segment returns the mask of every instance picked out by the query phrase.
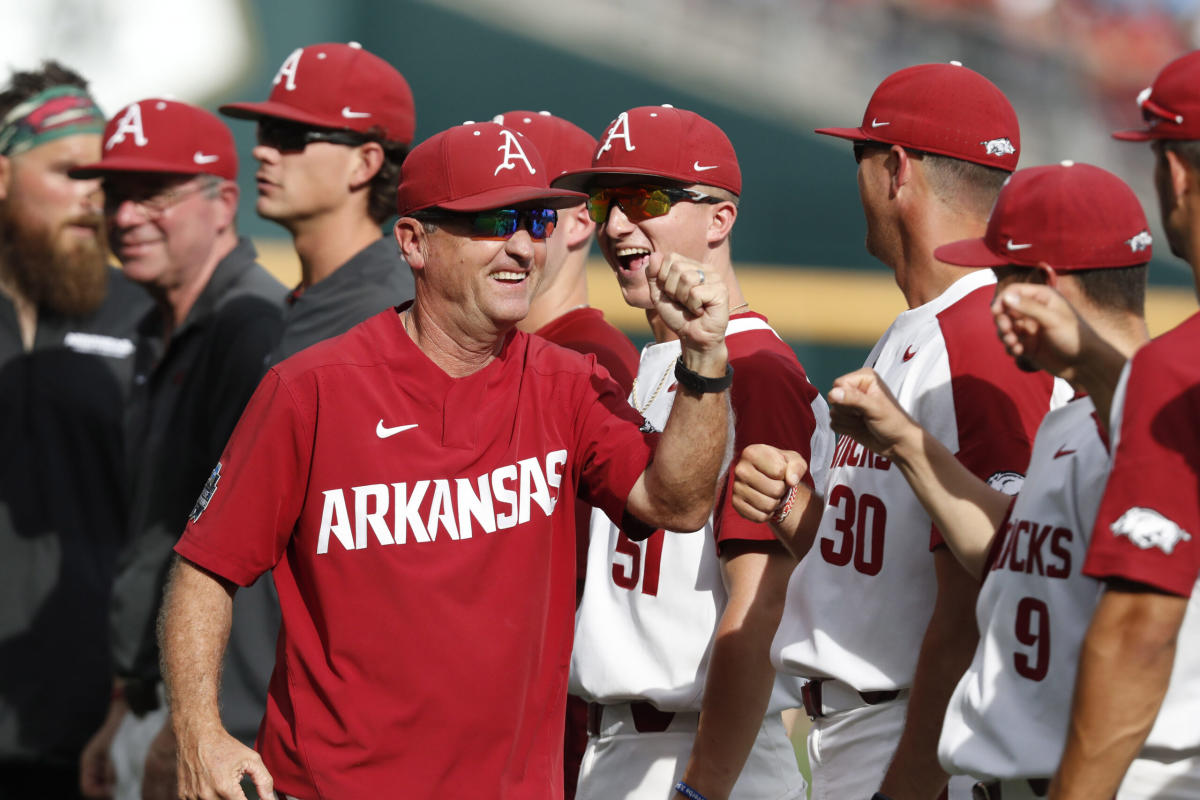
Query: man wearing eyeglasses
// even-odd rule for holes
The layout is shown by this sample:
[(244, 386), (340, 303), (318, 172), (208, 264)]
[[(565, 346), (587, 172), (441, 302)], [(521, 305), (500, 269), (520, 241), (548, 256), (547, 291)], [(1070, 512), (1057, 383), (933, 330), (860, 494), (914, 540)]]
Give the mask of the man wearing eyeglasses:
[[(802, 798), (806, 787), (778, 712), (800, 704), (799, 680), (777, 680), (770, 659), (770, 641), (779, 621), (788, 578), (796, 562), (765, 524), (750, 524), (731, 510), (727, 484), (722, 486), (717, 508), (700, 535), (680, 535), (661, 529), (647, 539), (599, 514), (593, 514), (586, 583), (577, 622), (570, 691), (590, 701), (589, 738), (577, 789), (577, 798)], [(629, 305), (645, 311), (655, 342), (644, 349), (629, 401), (653, 429), (661, 429), (682, 394), (671, 370), (681, 343), (654, 303), (648, 267), (672, 255), (720, 277), (730, 287), (731, 319), (725, 335), (735, 375), (730, 395), (735, 419), (734, 452), (752, 442), (771, 441), (825, 465), (833, 452), (826, 405), (789, 348), (742, 296), (731, 261), (730, 240), (742, 187), (740, 168), (731, 142), (717, 126), (697, 114), (667, 106), (645, 106), (622, 112), (606, 131), (589, 168), (562, 176), (554, 185), (586, 187), (601, 249)], [(806, 479), (820, 489), (821, 467)]]
[(270, 361), (274, 364), (315, 343), (341, 333), (375, 313), (412, 298), (412, 277), (390, 237), (380, 235), (380, 227), (393, 213), (395, 185), (415, 130), (415, 113), (411, 90), (402, 75), (390, 64), (356, 44), (322, 43), (293, 50), (277, 72), (267, 101), (235, 103), (219, 108), (224, 115), (257, 121), (257, 212), (284, 227), (292, 236), (301, 266), (301, 281), (286, 300), (284, 334)]
[[(803, 557), (789, 582), (786, 609), (772, 648), (779, 670), (806, 677), (805, 706), (814, 723), (808, 741), (814, 800), (877, 796), (905, 800), (936, 797), (946, 789), (948, 777), (937, 760), (937, 744), (950, 694), (973, 657), (978, 635), (973, 613), (979, 582), (958, 564), (897, 466), (843, 436), (835, 453), (823, 502), (810, 503), (791, 492), (805, 464), (793, 454), (761, 449), (736, 467), (739, 476), (748, 468), (777, 481), (778, 503), (793, 497), (799, 507), (776, 526)], [(952, 241), (982, 236), (998, 191), (1016, 166), (1020, 142), (1016, 114), (1000, 90), (980, 74), (955, 63), (918, 65), (895, 72), (876, 87), (859, 126), (816, 131), (853, 141), (869, 252), (892, 270), (909, 307), (888, 329), (866, 360), (905, 409), (979, 478), (1008, 495), (1018, 491), (1038, 424), (1051, 407), (1052, 377), (1021, 372), (998, 343), (988, 310), (995, 280), (990, 270), (964, 270), (936, 259), (934, 248)], [(965, 776), (949, 781), (949, 798), (970, 798), (973, 780)], [(1020, 251), (1031, 245), (1013, 240), (1008, 249)]]
[[(232, 134), (214, 114), (183, 103), (153, 98), (130, 104), (115, 115), (105, 127), (101, 159), (72, 169), (70, 175), (80, 180), (103, 179), (108, 240), (127, 277), (146, 288), (157, 305), (139, 323), (133, 389), (127, 413), (131, 487), (129, 539), (118, 561), (110, 635), (117, 684), (108, 718), (80, 757), (86, 796), (141, 800), (144, 767), (147, 797), (155, 797), (165, 779), (173, 790), (174, 747), (161, 698), (159, 663), (155, 629), (167, 564), (189, 511), (263, 371), (263, 362), (279, 339), (285, 288), (256, 262), (254, 246), (236, 233), (237, 163)], [(239, 696), (240, 675), (228, 680), (225, 705), (239, 731), (257, 726), (236, 716), (244, 705), (254, 706), (254, 698)]]
[[(558, 210), (555, 234), (548, 240), (545, 270), (527, 315), (518, 325), (518, 329), (538, 335), (554, 343), (587, 354), (592, 354), (626, 392), (631, 388), (638, 365), (637, 350), (625, 334), (606, 321), (600, 309), (589, 307), (586, 262), (596, 226), (584, 201)], [(519, 132), (534, 145), (544, 159), (550, 179), (569, 171), (588, 168), (598, 141), (575, 124), (547, 112), (515, 111), (499, 114), (492, 120)], [(567, 715), (564, 742), (564, 788), (566, 800), (574, 798), (579, 768), (587, 743), (587, 704), (573, 694), (567, 698)], [(577, 500), (576, 599), (581, 598), (585, 579), (591, 508), (585, 501)]]
[[(574, 497), (577, 493), (615, 518), (686, 529), (704, 523), (726, 446), (729, 373), (724, 342), (728, 300), (720, 277), (681, 261), (651, 268), (656, 309), (685, 343), (674, 372), (683, 387), (667, 430), (659, 437), (642, 430), (642, 419), (623, 402), (621, 389), (588, 358), (513, 329), (527, 315), (559, 207), (578, 203), (582, 194), (548, 188), (543, 160), (517, 133), (494, 123), (461, 125), (432, 137), (411, 152), (399, 188), (396, 239), (415, 276), (416, 298), (271, 369), (252, 398), (181, 541), (162, 624), (165, 661), (181, 755), (179, 795), (239, 797), (238, 776), (248, 773), (264, 798), (276, 790), (289, 797), (498, 797), (535, 800), (562, 797), (562, 725), (574, 603)], [(273, 569), (284, 617), (268, 709), (254, 753), (221, 731), (216, 704), (216, 674), (235, 590)]]
[(37, 68), (13, 72), (0, 91), (0, 601), (0, 797), (79, 798), (79, 750), (104, 719), (112, 686), (105, 624), (116, 559), (125, 537), (126, 519), (122, 412), (132, 378), (135, 325), (151, 302), (145, 292), (107, 264), (99, 182), (70, 180), (66, 170), (99, 158), (104, 119), (80, 74), (49, 60)]

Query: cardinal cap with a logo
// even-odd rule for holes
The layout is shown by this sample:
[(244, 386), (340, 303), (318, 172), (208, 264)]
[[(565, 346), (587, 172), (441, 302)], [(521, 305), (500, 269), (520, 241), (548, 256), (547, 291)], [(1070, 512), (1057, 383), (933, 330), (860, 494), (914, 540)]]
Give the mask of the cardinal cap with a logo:
[(575, 205), (587, 199), (585, 194), (549, 187), (548, 172), (540, 155), (532, 142), (518, 132), (494, 122), (462, 124), (436, 134), (415, 147), (405, 161), (397, 196), (397, 210), (401, 217), (431, 207), (464, 212), (481, 211), (535, 203), (551, 208)]
[(696, 113), (667, 105), (637, 107), (621, 113), (607, 128), (601, 138), (590, 167), (565, 174), (553, 180), (555, 185), (570, 188), (584, 188), (600, 175), (643, 176), (668, 180), (687, 185), (699, 184), (718, 187), (737, 195), (741, 194), (742, 176), (734, 148), (726, 134), (715, 124)]
[(356, 41), (348, 44), (322, 43), (296, 49), (287, 57), (275, 76), (269, 98), (264, 102), (245, 102), (222, 105), (219, 110), (228, 116), (245, 119), (277, 118), (315, 127), (350, 130), (365, 134), (378, 130), (386, 141), (411, 144), (415, 130), (415, 109), (411, 89), (402, 75), (385, 60), (365, 50)]
[(232, 180), (236, 180), (238, 167), (234, 138), (226, 125), (215, 115), (203, 109), (180, 102), (158, 98), (151, 98), (133, 103), (123, 108), (107, 123), (103, 132), (101, 160), (69, 170), (72, 178), (90, 178), (118, 172), (149, 172), (188, 175), (209, 174)]

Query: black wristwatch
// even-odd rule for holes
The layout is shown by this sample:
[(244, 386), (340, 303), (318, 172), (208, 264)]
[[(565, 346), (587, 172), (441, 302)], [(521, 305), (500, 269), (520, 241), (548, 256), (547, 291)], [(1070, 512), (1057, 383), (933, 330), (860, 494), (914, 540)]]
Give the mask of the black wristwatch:
[(674, 374), (679, 385), (692, 392), (698, 394), (723, 392), (731, 386), (734, 369), (727, 363), (725, 375), (719, 378), (711, 378), (700, 375), (687, 367), (680, 355), (675, 364)]

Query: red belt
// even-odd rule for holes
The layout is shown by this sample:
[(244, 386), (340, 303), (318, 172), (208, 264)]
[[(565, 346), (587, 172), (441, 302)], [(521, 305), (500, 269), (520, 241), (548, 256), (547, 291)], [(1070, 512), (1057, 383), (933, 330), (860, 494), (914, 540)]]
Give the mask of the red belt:
[[(658, 733), (666, 731), (675, 717), (675, 713), (662, 711), (648, 702), (638, 701), (628, 704), (635, 730), (640, 733)], [(588, 703), (588, 733), (592, 735), (598, 735), (600, 731), (605, 704), (595, 703)]]
[[(805, 709), (810, 719), (821, 718), (834, 711), (826, 712), (822, 698), (822, 686), (828, 679), (812, 679), (802, 686), (802, 696)], [(900, 697), (900, 691), (895, 690), (855, 692), (864, 705), (874, 705), (892, 701)], [(850, 710), (842, 708), (836, 711)]]

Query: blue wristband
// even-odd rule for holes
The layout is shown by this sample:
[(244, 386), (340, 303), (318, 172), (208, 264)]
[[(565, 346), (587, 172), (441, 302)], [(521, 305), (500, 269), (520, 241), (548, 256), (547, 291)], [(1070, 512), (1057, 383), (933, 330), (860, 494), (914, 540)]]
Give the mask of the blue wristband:
[(703, 795), (688, 785), (684, 781), (680, 780), (675, 784), (674, 789), (676, 792), (683, 795), (691, 800), (708, 800)]

